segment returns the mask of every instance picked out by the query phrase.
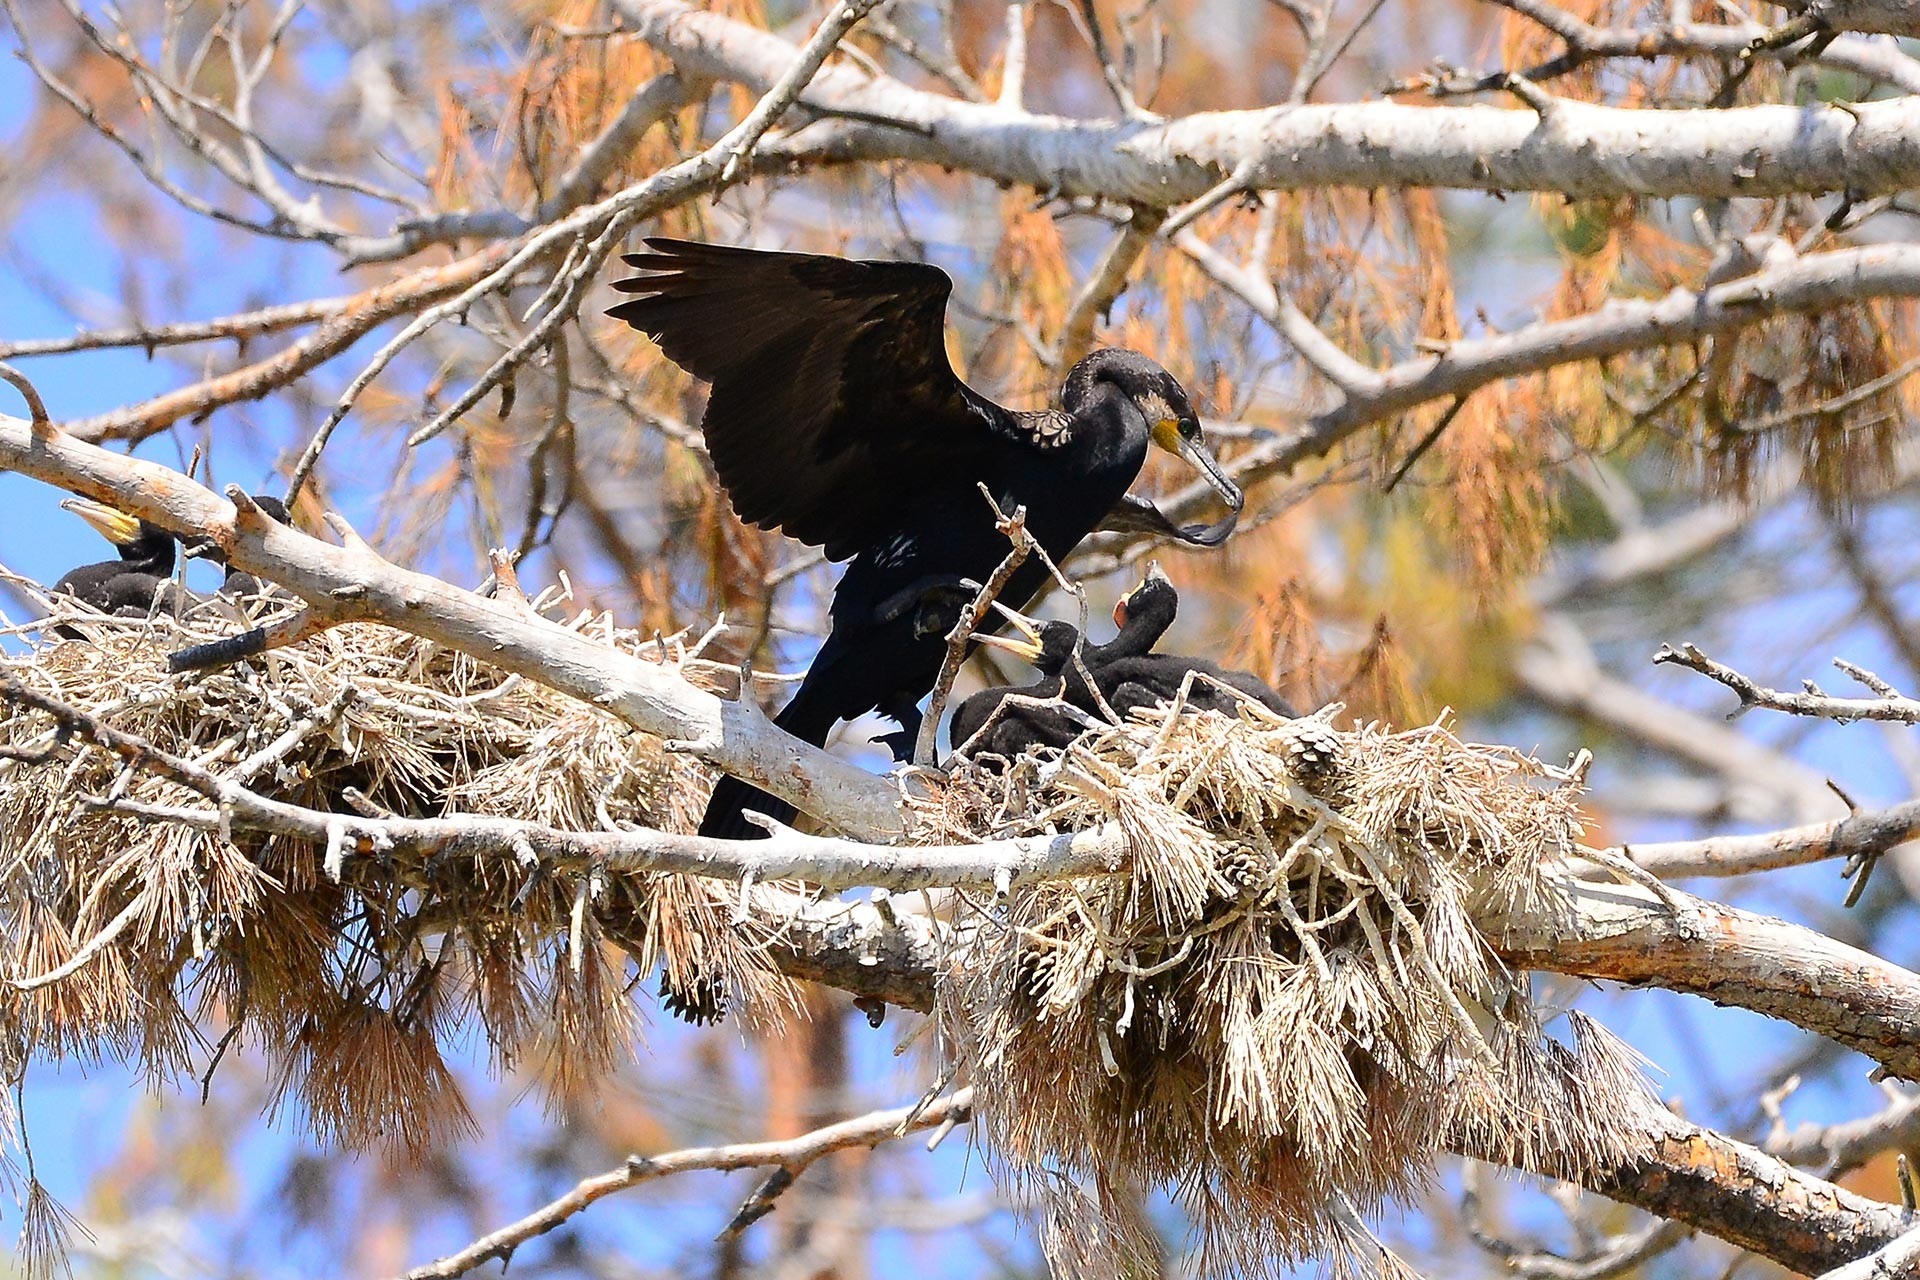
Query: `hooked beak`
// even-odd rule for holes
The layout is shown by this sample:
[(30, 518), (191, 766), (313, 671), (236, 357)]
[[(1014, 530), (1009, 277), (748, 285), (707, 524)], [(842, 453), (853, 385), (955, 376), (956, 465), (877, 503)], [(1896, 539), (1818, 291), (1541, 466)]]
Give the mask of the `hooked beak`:
[(1024, 640), (983, 632), (972, 633), (970, 638), (975, 642), (1012, 653), (1030, 663), (1040, 656), (1043, 650), (1040, 627), (1033, 619), (994, 600), (992, 607), (1023, 635)]
[(1237, 516), (1244, 506), (1244, 494), (1213, 457), (1198, 437), (1193, 438), (1181, 437), (1178, 446), (1179, 455), (1198, 470), (1228, 506), (1230, 512)]
[(61, 507), (79, 516), (116, 546), (127, 546), (137, 541), (140, 535), (140, 520), (111, 506), (79, 498), (69, 498), (60, 503)]

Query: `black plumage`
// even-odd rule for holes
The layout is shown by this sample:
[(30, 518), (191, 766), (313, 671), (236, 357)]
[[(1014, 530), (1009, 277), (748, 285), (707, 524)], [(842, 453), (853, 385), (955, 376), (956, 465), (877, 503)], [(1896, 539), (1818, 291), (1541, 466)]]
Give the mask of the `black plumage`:
[[(988, 688), (957, 703), (948, 727), (952, 747), (974, 757), (994, 755), (1010, 758), (1033, 746), (1064, 747), (1086, 727), (1084, 716), (1100, 717), (1099, 703), (1088, 691), (1086, 673), (1098, 683), (1101, 670), (1118, 660), (1147, 654), (1172, 624), (1178, 597), (1171, 606), (1151, 585), (1159, 575), (1154, 565), (1146, 582), (1116, 604), (1113, 615), (1118, 631), (1107, 644), (1081, 646), (1079, 629), (1067, 622), (1052, 621), (1036, 625), (1013, 611), (1006, 611), (1012, 624), (1026, 637), (1024, 642), (999, 635), (977, 635), (977, 641), (1015, 653), (1033, 665), (1040, 677), (1031, 685)], [(1009, 695), (1040, 699), (1061, 699), (1084, 714), (1078, 717), (1057, 706), (1033, 706), (1007, 701)], [(1080, 648), (1080, 662), (1074, 662), (1075, 647)]]
[[(228, 564), (225, 554), (211, 537), (200, 535), (183, 540), (184, 554), (190, 558), (203, 558), (224, 567), (227, 571), (219, 592), (225, 595), (254, 595), (272, 589), (272, 584), (264, 582), (253, 575)], [(291, 525), (291, 515), (282, 499), (264, 494), (254, 494), (252, 500), (268, 517), (278, 523)]]
[(716, 1025), (724, 1019), (729, 1007), (727, 989), (717, 976), (708, 974), (695, 975), (684, 987), (674, 985), (670, 972), (663, 970), (658, 990), (663, 1009), (675, 1018), (695, 1026)]
[[(1236, 690), (1281, 716), (1294, 719), (1299, 713), (1277, 692), (1251, 673), (1229, 669), (1207, 658), (1184, 655), (1145, 653), (1121, 655), (1102, 665), (1095, 675), (1096, 683), (1114, 711), (1122, 717), (1134, 709), (1173, 701), (1185, 684), (1188, 688), (1185, 704), (1189, 709), (1218, 711), (1231, 716), (1236, 714), (1241, 700), (1220, 686)], [(1178, 591), (1169, 580), (1152, 573), (1130, 599), (1132, 608), (1151, 609), (1169, 625), (1178, 607)]]
[(989, 724), (994, 709), (1010, 694), (1047, 698), (1057, 697), (1098, 721), (1108, 709), (1123, 718), (1136, 709), (1172, 703), (1186, 686), (1185, 708), (1236, 715), (1241, 700), (1230, 688), (1289, 719), (1298, 714), (1282, 696), (1250, 673), (1228, 669), (1205, 657), (1148, 652), (1171, 626), (1178, 609), (1178, 589), (1152, 566), (1145, 580), (1116, 606), (1114, 617), (1120, 629), (1113, 642), (1080, 650), (1082, 661), (1102, 699), (1094, 699), (1071, 657), (1081, 638), (1073, 624), (1057, 621), (1041, 623), (1017, 617), (1015, 625), (1030, 637), (1028, 644), (995, 635), (978, 639), (1017, 652), (1034, 664), (1041, 678), (1030, 686), (989, 689), (966, 699), (957, 707), (949, 729), (954, 746), (971, 756), (992, 755), (1011, 757), (1033, 746), (1064, 748), (1086, 728), (1086, 721), (1057, 707), (1008, 706)]
[[(808, 742), (823, 743), (834, 724), (876, 709), (902, 724), (894, 749), (904, 756), (945, 652), (944, 641), (977, 583), (986, 581), (1009, 550), (980, 487), (1007, 513), (1024, 504), (1029, 532), (1052, 557), (1061, 558), (1118, 506), (1153, 444), (1180, 453), (1202, 471), (1237, 512), (1241, 494), (1205, 451), (1195, 411), (1173, 376), (1147, 358), (1117, 349), (1094, 352), (1068, 372), (1057, 411), (1011, 412), (964, 385), (944, 354), (944, 312), (953, 282), (932, 265), (862, 261), (649, 239), (649, 252), (624, 258), (646, 274), (614, 283), (634, 297), (609, 312), (654, 338), (671, 360), (712, 385), (702, 429), (716, 473), (741, 519), (824, 548), (830, 559), (851, 561), (833, 594), (830, 634), (776, 724)], [(793, 808), (736, 780), (723, 778), (709, 803), (701, 834), (738, 837), (758, 833), (741, 815), (747, 805), (784, 820)], [(1041, 586), (1047, 569), (1032, 556), (1007, 583), (1003, 598), (1022, 604)], [(1232, 514), (1214, 527), (1184, 531), (1191, 541), (1217, 544), (1231, 527)]]
[[(172, 607), (173, 587), (169, 580), (177, 564), (177, 541), (167, 530), (103, 504), (73, 497), (62, 502), (61, 507), (80, 516), (117, 547), (118, 559), (75, 567), (56, 582), (54, 592), (73, 595), (103, 613), (144, 618), (154, 609), (157, 596), (162, 608)], [(79, 631), (62, 626), (56, 632), (66, 638), (80, 638)]]

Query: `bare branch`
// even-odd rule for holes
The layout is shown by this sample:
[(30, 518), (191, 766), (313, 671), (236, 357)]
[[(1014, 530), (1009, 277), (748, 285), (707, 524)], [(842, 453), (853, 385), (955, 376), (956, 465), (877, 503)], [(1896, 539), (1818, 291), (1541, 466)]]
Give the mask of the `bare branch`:
[(112, 504), (170, 529), (210, 532), (235, 567), (277, 583), (325, 611), (396, 626), (603, 707), (645, 732), (653, 733), (859, 835), (898, 832), (903, 822), (885, 781), (773, 729), (750, 699), (727, 703), (694, 688), (663, 668), (617, 652), (578, 633), (387, 562), (365, 547), (337, 548), (270, 520), (262, 527), (237, 524), (232, 504), (158, 464), (106, 451), (64, 434), (36, 438), (25, 420), (0, 416), (0, 465)]
[(910, 1133), (969, 1121), (972, 1110), (972, 1089), (964, 1089), (929, 1106), (914, 1104), (852, 1118), (786, 1140), (683, 1149), (650, 1157), (630, 1156), (621, 1167), (581, 1181), (565, 1195), (523, 1218), (484, 1236), (458, 1252), (404, 1273), (404, 1280), (450, 1280), (496, 1258), (506, 1262), (522, 1244), (555, 1229), (605, 1196), (654, 1180), (696, 1170), (726, 1171), (773, 1166), (794, 1178), (825, 1155), (852, 1148), (873, 1148)]
[(1667, 878), (1694, 876), (1726, 876), (1776, 869), (1832, 859), (1854, 860), (1881, 855), (1920, 835), (1920, 799), (1883, 809), (1859, 811), (1843, 819), (1751, 835), (1719, 836), (1696, 840), (1621, 846), (1617, 852), (1655, 875)]
[(0, 363), (0, 381), (4, 381), (17, 390), (26, 402), (31, 416), (31, 424), (36, 427), (44, 427), (51, 419), (43, 399), (34, 384), (23, 374), (8, 364)]
[[(1565, 101), (1553, 128), (1542, 130), (1532, 116), (1486, 107), (1432, 108), (1373, 102), (1216, 112), (1162, 122), (1092, 122), (1033, 116), (1011, 119), (1000, 106), (962, 102), (840, 67), (816, 78), (801, 104), (894, 123), (850, 129), (838, 148), (841, 159), (917, 159), (1065, 195), (1098, 197), (1163, 208), (1196, 198), (1251, 158), (1248, 189), (1295, 190), (1331, 186), (1415, 185), (1498, 191), (1547, 190), (1574, 197), (1692, 195), (1750, 196), (1847, 190), (1874, 193), (1920, 184), (1920, 102), (1909, 97), (1839, 109), (1767, 107), (1649, 112)], [(688, 72), (751, 85), (771, 84), (793, 57), (794, 46), (764, 31), (672, 0), (619, 0), (619, 6), (641, 36)]]
[[(1562, 53), (1519, 72), (1534, 83), (1551, 80), (1599, 60), (1649, 60), (1660, 57), (1728, 59), (1741, 57), (1769, 29), (1755, 22), (1667, 25), (1648, 28), (1603, 28), (1586, 22), (1564, 8), (1539, 0), (1490, 0), (1498, 6), (1519, 13), (1561, 37), (1567, 47)], [(1920, 65), (1893, 45), (1844, 35), (1816, 53), (1802, 43), (1753, 50), (1758, 56), (1791, 64), (1810, 63), (1851, 73), (1907, 93), (1920, 91)], [(1501, 90), (1506, 72), (1496, 71), (1480, 75), (1430, 75), (1405, 78), (1386, 87), (1387, 94), (1423, 90), (1440, 95), (1471, 94)]]
[(1911, 724), (1920, 723), (1920, 701), (1903, 695), (1875, 674), (1837, 657), (1833, 665), (1878, 695), (1874, 698), (1846, 698), (1827, 695), (1809, 680), (1803, 693), (1790, 693), (1761, 686), (1743, 674), (1708, 657), (1693, 644), (1683, 643), (1678, 649), (1665, 645), (1653, 656), (1653, 663), (1678, 665), (1702, 674), (1730, 688), (1740, 699), (1739, 707), (1727, 717), (1733, 719), (1756, 707), (1847, 723), (1860, 720), (1888, 721)]
[(1163, 214), (1155, 209), (1139, 209), (1114, 238), (1093, 274), (1085, 281), (1069, 308), (1051, 364), (1057, 371), (1069, 368), (1092, 348), (1096, 321), (1104, 317), (1127, 287), (1129, 274), (1141, 257), (1152, 245)]
[(85, 331), (66, 338), (34, 339), (0, 344), (0, 360), (112, 348), (140, 347), (150, 352), (163, 347), (229, 339), (241, 344), (252, 338), (318, 322), (343, 311), (357, 300), (353, 297), (331, 297), (234, 314), (206, 321)]
[(1836, 1178), (1858, 1168), (1887, 1150), (1912, 1147), (1920, 1141), (1920, 1097), (1899, 1098), (1874, 1115), (1829, 1125), (1802, 1124), (1789, 1132), (1781, 1131), (1769, 1136), (1765, 1144), (1769, 1152), (1793, 1163), (1819, 1166), (1823, 1177)]

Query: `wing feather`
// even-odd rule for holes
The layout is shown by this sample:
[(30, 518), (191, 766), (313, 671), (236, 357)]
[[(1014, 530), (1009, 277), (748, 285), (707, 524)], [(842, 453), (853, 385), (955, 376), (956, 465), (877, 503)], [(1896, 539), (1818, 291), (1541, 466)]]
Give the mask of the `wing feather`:
[(936, 266), (751, 250), (656, 238), (623, 261), (647, 273), (615, 282), (613, 288), (636, 296), (608, 311), (656, 340), (665, 356), (712, 386), (702, 429), (715, 467), (741, 519), (818, 546), (840, 559), (898, 525), (906, 505), (967, 475), (982, 476), (1015, 424), (1012, 415), (964, 386), (944, 353), (944, 322), (952, 280)]

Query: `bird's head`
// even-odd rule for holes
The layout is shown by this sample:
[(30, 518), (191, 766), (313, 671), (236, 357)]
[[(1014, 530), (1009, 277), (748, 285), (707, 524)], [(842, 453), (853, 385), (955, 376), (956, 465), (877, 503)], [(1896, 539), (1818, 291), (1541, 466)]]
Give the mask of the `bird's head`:
[(1178, 606), (1178, 591), (1161, 569), (1157, 561), (1150, 561), (1142, 581), (1115, 604), (1112, 617), (1116, 627), (1125, 628), (1129, 618), (1152, 618), (1159, 621), (1164, 616), (1164, 625), (1170, 624)]
[(978, 643), (1014, 654), (1046, 674), (1056, 674), (1067, 665), (1079, 640), (1079, 630), (1070, 623), (1055, 620), (1042, 622), (994, 601), (993, 606), (1019, 634), (1015, 637), (986, 632), (974, 632), (970, 638)]
[(1201, 474), (1235, 514), (1244, 506), (1244, 494), (1208, 450), (1199, 418), (1184, 388), (1166, 369), (1147, 357), (1120, 349), (1105, 349), (1086, 358), (1096, 381), (1107, 382), (1133, 402), (1146, 420), (1151, 445), (1183, 458)]
[(105, 537), (125, 555), (154, 552), (171, 547), (173, 535), (160, 527), (108, 505), (81, 498), (69, 498), (60, 503), (61, 507), (79, 516)]

